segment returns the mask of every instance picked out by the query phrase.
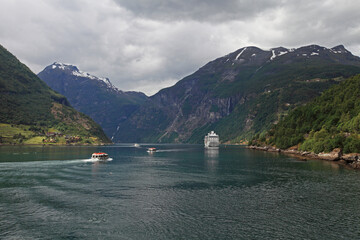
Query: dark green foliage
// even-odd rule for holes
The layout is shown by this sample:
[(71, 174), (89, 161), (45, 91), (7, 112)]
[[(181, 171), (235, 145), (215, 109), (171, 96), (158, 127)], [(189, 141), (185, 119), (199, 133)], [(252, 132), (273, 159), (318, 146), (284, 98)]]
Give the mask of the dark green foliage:
[(18, 61), (15, 57), (0, 45), (0, 122), (6, 123), (25, 124), (31, 124), (45, 122), (52, 119), (50, 112), (52, 93), (45, 83), (43, 82), (24, 65)]
[(219, 107), (216, 105), (212, 105), (210, 109), (210, 112), (218, 112), (219, 111)]
[(187, 99), (188, 100), (185, 100), (182, 107), (182, 111), (183, 115), (187, 116), (192, 112), (193, 106), (191, 102)]
[(301, 143), (300, 149), (306, 151), (312, 151), (316, 153), (323, 152), (328, 152), (336, 148), (342, 148), (345, 153), (354, 152), (360, 152), (360, 75), (350, 78), (336, 86), (332, 87), (313, 101), (303, 106), (297, 108), (292, 111), (270, 131), (268, 133), (271, 143), (280, 148), (287, 148)]
[(171, 132), (171, 133), (162, 138), (161, 137), (161, 142), (164, 143), (170, 143), (175, 142), (179, 135), (177, 135), (179, 134), (175, 132)]

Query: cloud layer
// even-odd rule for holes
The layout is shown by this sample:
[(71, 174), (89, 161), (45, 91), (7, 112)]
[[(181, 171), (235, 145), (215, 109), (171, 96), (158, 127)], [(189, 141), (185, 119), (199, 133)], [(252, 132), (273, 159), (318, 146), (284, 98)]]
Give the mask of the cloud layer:
[(118, 0), (88, 1), (84, 0), (37, 0), (33, 1), (20, 0), (0, 1), (0, 43), (31, 68), (36, 73), (55, 61), (75, 64), (82, 70), (101, 77), (108, 77), (119, 89), (143, 91), (149, 95), (156, 93), (159, 89), (172, 85), (183, 77), (193, 72), (209, 61), (245, 46), (254, 45), (265, 49), (278, 46), (295, 47), (311, 44), (316, 44), (331, 47), (342, 44), (356, 55), (360, 55), (360, 13), (360, 2), (349, 0), (331, 0), (321, 1), (299, 0), (226, 0), (222, 1), (208, 0), (151, 0), (136, 1)]

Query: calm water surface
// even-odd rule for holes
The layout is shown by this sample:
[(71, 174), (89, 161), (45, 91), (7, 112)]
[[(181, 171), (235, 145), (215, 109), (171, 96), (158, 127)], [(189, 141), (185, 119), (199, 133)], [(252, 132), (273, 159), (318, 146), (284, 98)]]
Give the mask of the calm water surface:
[[(360, 171), (349, 170), (335, 164), (323, 161), (299, 161), (287, 156), (250, 150), (240, 147), (222, 147), (217, 151), (205, 151), (201, 145), (152, 145), (160, 150), (152, 154), (147, 153), (145, 144), (138, 148), (125, 144), (100, 147), (0, 147), (0, 239), (262, 239), (360, 239)], [(86, 162), (94, 151), (105, 151), (114, 159), (106, 163)]]

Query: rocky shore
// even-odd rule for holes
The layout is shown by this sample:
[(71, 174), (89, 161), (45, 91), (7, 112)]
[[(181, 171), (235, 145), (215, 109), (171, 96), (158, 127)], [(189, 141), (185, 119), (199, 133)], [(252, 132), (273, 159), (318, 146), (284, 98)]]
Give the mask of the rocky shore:
[(327, 153), (318, 153), (318, 154), (311, 152), (304, 151), (300, 151), (294, 148), (285, 149), (285, 150), (277, 148), (270, 146), (249, 146), (246, 148), (251, 149), (264, 151), (271, 152), (279, 152), (301, 158), (302, 159), (317, 159), (331, 161), (348, 166), (355, 169), (360, 169), (360, 153), (357, 153), (343, 154), (341, 149), (337, 148), (332, 151), (333, 152)]

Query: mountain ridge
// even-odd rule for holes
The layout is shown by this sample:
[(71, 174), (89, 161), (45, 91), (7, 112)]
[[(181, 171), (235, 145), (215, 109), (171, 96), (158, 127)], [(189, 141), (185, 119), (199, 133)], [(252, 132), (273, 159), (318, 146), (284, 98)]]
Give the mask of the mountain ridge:
[(185, 77), (172, 86), (161, 90), (156, 94), (150, 97), (148, 101), (136, 111), (125, 121), (119, 124), (118, 131), (114, 136), (114, 141), (125, 142), (181, 142), (200, 143), (207, 131), (214, 130), (219, 134), (223, 142), (231, 141), (236, 142), (250, 137), (256, 133), (266, 130), (287, 111), (297, 105), (305, 103), (318, 95), (333, 84), (337, 84), (345, 78), (360, 72), (360, 58), (353, 55), (341, 45), (331, 48), (327, 48), (316, 45), (311, 45), (293, 49), (288, 49), (281, 47), (266, 51), (256, 47), (244, 47), (208, 63), (192, 74)]

